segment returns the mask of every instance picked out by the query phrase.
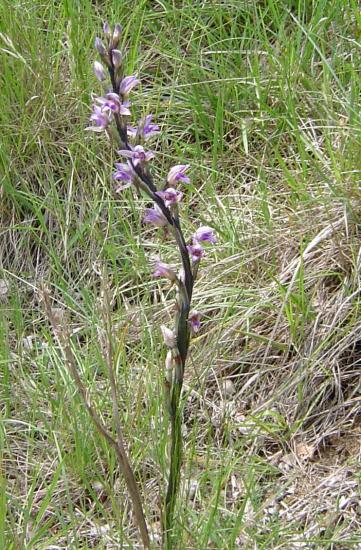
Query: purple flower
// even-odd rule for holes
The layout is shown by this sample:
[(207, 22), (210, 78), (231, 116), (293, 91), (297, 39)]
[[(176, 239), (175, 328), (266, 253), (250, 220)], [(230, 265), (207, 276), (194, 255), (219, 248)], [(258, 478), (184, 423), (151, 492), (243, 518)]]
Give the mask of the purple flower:
[(173, 282), (176, 278), (176, 274), (174, 270), (170, 265), (165, 263), (158, 260), (156, 262), (156, 268), (153, 274), (154, 277), (163, 277), (168, 279)]
[(170, 186), (174, 187), (178, 181), (182, 181), (184, 183), (190, 183), (190, 181), (189, 177), (185, 175), (185, 172), (189, 169), (190, 165), (177, 165), (173, 167), (172, 167), (169, 172), (167, 177), (167, 181)]
[(133, 159), (133, 163), (135, 167), (136, 166), (140, 163), (148, 162), (150, 160), (155, 157), (155, 152), (151, 151), (146, 152), (142, 146), (141, 145), (137, 145), (131, 150), (119, 150), (118, 153), (119, 154), (127, 158), (129, 158)]
[(194, 263), (196, 263), (200, 261), (200, 259), (204, 256), (205, 252), (202, 246), (198, 244), (193, 244), (195, 245), (188, 245), (187, 248), (193, 262)]
[(111, 121), (111, 113), (103, 111), (99, 106), (93, 105), (93, 112), (91, 116), (90, 115), (90, 119), (94, 124), (94, 126), (87, 127), (86, 130), (97, 132), (102, 132), (107, 128)]
[(140, 80), (137, 79), (136, 76), (128, 76), (124, 78), (123, 78), (119, 86), (119, 94), (123, 96), (123, 97), (127, 97), (130, 92), (136, 85), (140, 83)]
[(118, 94), (111, 92), (106, 94), (105, 98), (101, 97), (96, 98), (96, 100), (101, 106), (103, 110), (108, 110), (114, 113), (118, 113), (123, 116), (127, 116), (131, 115), (129, 108), (129, 102), (122, 102)]
[(93, 67), (94, 73), (98, 80), (100, 81), (104, 81), (107, 77), (105, 70), (103, 66), (100, 62), (96, 61), (95, 60)]
[(193, 236), (193, 242), (194, 244), (202, 242), (208, 242), (212, 244), (216, 244), (217, 240), (217, 238), (215, 234), (213, 229), (207, 226), (201, 226), (201, 227), (197, 229)]
[(183, 197), (183, 193), (178, 191), (175, 189), (170, 187), (164, 191), (160, 191), (156, 193), (156, 194), (164, 200), (166, 208), (176, 204), (181, 201), (182, 197)]
[(151, 123), (153, 116), (154, 115), (150, 114), (143, 119), (142, 120), (143, 135), (145, 139), (146, 139), (159, 132), (159, 126), (156, 124)]
[(201, 325), (200, 318), (201, 315), (200, 314), (197, 310), (194, 310), (190, 312), (189, 317), (189, 322), (193, 333), (197, 333), (199, 330)]
[(155, 134), (159, 132), (159, 126), (156, 124), (152, 124), (151, 121), (153, 116), (154, 115), (150, 114), (140, 120), (137, 128), (128, 126), (127, 130), (129, 137), (135, 137), (140, 136), (146, 141)]
[(115, 163), (116, 170), (113, 174), (113, 180), (124, 182), (124, 185), (120, 185), (116, 187), (116, 192), (120, 192), (125, 189), (131, 186), (134, 178), (134, 172), (129, 164), (125, 163)]
[(156, 206), (153, 208), (146, 208), (145, 211), (145, 215), (143, 218), (143, 222), (145, 223), (152, 224), (157, 227), (164, 227), (168, 222), (158, 205), (154, 205)]

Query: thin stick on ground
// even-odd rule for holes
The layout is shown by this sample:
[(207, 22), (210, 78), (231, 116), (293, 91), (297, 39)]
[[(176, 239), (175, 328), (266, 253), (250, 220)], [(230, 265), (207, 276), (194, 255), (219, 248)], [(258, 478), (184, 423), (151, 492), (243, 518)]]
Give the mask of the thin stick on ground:
[(48, 288), (43, 288), (41, 293), (44, 304), (46, 314), (51, 324), (55, 336), (58, 342), (64, 356), (65, 364), (73, 379), (86, 408), (96, 428), (101, 436), (104, 437), (114, 450), (117, 456), (119, 464), (125, 480), (133, 506), (136, 521), (145, 550), (150, 549), (150, 540), (139, 490), (135, 478), (125, 447), (123, 438), (117, 401), (117, 395), (113, 367), (110, 363), (112, 355), (107, 353), (107, 363), (112, 395), (113, 411), (117, 434), (117, 439), (114, 439), (107, 429), (91, 402), (86, 389), (80, 377), (76, 364), (76, 359), (72, 350), (70, 342), (70, 336), (65, 324), (58, 321), (51, 306), (51, 298)]

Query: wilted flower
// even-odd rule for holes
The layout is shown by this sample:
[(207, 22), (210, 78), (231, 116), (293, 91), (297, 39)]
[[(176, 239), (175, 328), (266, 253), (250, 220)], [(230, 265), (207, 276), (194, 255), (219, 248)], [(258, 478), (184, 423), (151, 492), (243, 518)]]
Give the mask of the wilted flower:
[(129, 102), (122, 102), (118, 94), (111, 92), (106, 94), (105, 98), (101, 97), (96, 98), (97, 103), (101, 105), (103, 110), (109, 110), (114, 113), (118, 113), (123, 116), (127, 116), (131, 115), (129, 108)]
[(163, 277), (168, 279), (171, 281), (175, 281), (176, 277), (176, 274), (172, 266), (158, 260), (156, 262), (156, 268), (153, 274), (154, 277)]
[(188, 245), (187, 248), (192, 260), (194, 263), (199, 262), (202, 257), (204, 256), (205, 252), (202, 246), (198, 244), (193, 244), (195, 245)]
[(143, 219), (143, 222), (155, 225), (157, 227), (161, 227), (166, 226), (168, 222), (166, 218), (163, 214), (161, 210), (156, 204), (154, 208), (146, 208), (145, 211), (145, 215)]
[(137, 79), (136, 76), (128, 76), (124, 78), (123, 78), (119, 86), (119, 94), (123, 96), (123, 97), (127, 97), (130, 92), (136, 85), (140, 83), (140, 80)]
[(137, 128), (128, 126), (127, 131), (128, 135), (132, 137), (141, 136), (145, 141), (154, 135), (159, 132), (159, 125), (151, 123), (151, 121), (153, 116), (154, 115), (150, 114), (140, 120)]
[(206, 242), (210, 242), (208, 243), (214, 244), (217, 242), (217, 238), (215, 234), (213, 229), (207, 226), (201, 226), (195, 233), (193, 236), (193, 243)]
[(94, 73), (95, 75), (99, 81), (104, 81), (107, 77), (106, 71), (101, 63), (97, 61), (95, 61), (93, 67)]
[(90, 119), (94, 124), (94, 126), (87, 127), (86, 130), (97, 132), (102, 132), (107, 128), (111, 121), (111, 112), (104, 111), (99, 107), (95, 105), (93, 107), (93, 112), (91, 116), (90, 115)]
[(185, 172), (189, 169), (190, 165), (177, 165), (173, 167), (172, 167), (169, 172), (167, 177), (167, 181), (170, 186), (174, 187), (178, 181), (182, 181), (184, 183), (190, 183), (190, 181), (189, 177), (185, 175)]
[(164, 200), (166, 208), (167, 207), (169, 207), (180, 202), (184, 194), (178, 191), (173, 188), (169, 188), (164, 191), (160, 191), (156, 193), (159, 196)]
[(162, 332), (165, 345), (170, 349), (175, 347), (176, 345), (176, 338), (174, 332), (170, 329), (165, 326), (166, 325), (161, 325), (161, 328), (160, 326)]
[(115, 68), (117, 68), (121, 65), (123, 57), (123, 55), (121, 51), (116, 49), (113, 49), (111, 53), (112, 57), (112, 61)]
[(151, 151), (146, 152), (141, 145), (136, 145), (133, 149), (129, 150), (119, 150), (117, 153), (125, 157), (133, 159), (134, 166), (136, 166), (140, 163), (148, 162), (150, 160), (155, 157), (155, 152)]
[(200, 313), (196, 310), (194, 310), (190, 312), (189, 317), (189, 322), (193, 333), (197, 333), (199, 330), (201, 325), (200, 318)]

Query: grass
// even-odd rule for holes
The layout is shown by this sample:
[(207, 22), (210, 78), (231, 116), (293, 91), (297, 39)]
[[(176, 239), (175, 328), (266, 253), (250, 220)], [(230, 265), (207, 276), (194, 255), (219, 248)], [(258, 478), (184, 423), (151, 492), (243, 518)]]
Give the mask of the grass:
[[(361, 18), (357, 1), (331, 0), (310, 1), (282, 0), (207, 2), (118, 2), (0, 0), (1, 103), (0, 308), (1, 415), (0, 422), (0, 547), (7, 550), (65, 548), (137, 548), (137, 535), (115, 457), (93, 428), (63, 364), (37, 292), (44, 281), (51, 285), (59, 315), (65, 315), (71, 328), (77, 363), (99, 412), (111, 426), (111, 407), (98, 333), (99, 269), (105, 265), (111, 276), (114, 334), (118, 343), (116, 366), (124, 428), (156, 547), (159, 534), (159, 489), (163, 495), (166, 471), (167, 421), (163, 412), (162, 374), (163, 354), (158, 326), (170, 316), (172, 300), (166, 287), (150, 279), (149, 258), (159, 251), (159, 236), (140, 227), (144, 204), (127, 192), (115, 196), (110, 176), (115, 156), (105, 140), (86, 134), (92, 92), (101, 92), (92, 74), (93, 41), (103, 19), (123, 24), (129, 71), (141, 74), (143, 89), (134, 95), (134, 114), (152, 111), (162, 127), (153, 174), (163, 176), (171, 164), (186, 161), (192, 165), (192, 183), (187, 191), (188, 232), (200, 222), (216, 227), (220, 243), (203, 261), (193, 303), (204, 315), (203, 329), (194, 340), (185, 385), (185, 450), (181, 497), (178, 504), (176, 534), (179, 549), (361, 548), (359, 497), (360, 326), (360, 48)], [(173, 252), (162, 243), (165, 259)]]

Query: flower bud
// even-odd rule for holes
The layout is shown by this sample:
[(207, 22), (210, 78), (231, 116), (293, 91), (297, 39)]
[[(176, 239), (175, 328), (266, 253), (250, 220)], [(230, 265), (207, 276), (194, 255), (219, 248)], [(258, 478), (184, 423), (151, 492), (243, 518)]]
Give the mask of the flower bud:
[(165, 371), (166, 369), (165, 376), (166, 380), (170, 383), (172, 383), (174, 362), (173, 359), (173, 355), (171, 350), (169, 350), (166, 357), (165, 364)]
[(95, 40), (95, 48), (98, 52), (101, 57), (107, 56), (107, 51), (105, 46), (102, 40), (98, 37), (96, 37)]
[(105, 35), (109, 40), (111, 36), (111, 30), (110, 26), (108, 22), (104, 22), (103, 27), (103, 31)]
[(165, 345), (170, 349), (176, 347), (176, 338), (174, 332), (168, 328), (164, 325), (160, 325), (162, 326), (160, 327), (162, 332)]
[(104, 81), (107, 77), (105, 70), (103, 66), (100, 62), (96, 61), (95, 60), (93, 67), (94, 73), (98, 80), (100, 81)]
[(112, 40), (112, 48), (117, 48), (118, 44), (119, 44), (122, 28), (120, 24), (118, 23), (117, 23), (114, 28), (114, 30)]
[(116, 69), (120, 66), (122, 62), (123, 56), (121, 51), (116, 49), (113, 49), (111, 54), (112, 56), (112, 60), (113, 64)]

